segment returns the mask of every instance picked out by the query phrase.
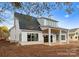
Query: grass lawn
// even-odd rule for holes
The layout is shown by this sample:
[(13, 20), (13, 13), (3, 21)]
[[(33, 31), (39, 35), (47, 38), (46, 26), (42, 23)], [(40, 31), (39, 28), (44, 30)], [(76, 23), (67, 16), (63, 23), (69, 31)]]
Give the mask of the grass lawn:
[(50, 46), (46, 45), (31, 45), (21, 46), (17, 46), (17, 44), (15, 43), (9, 43), (8, 41), (0, 40), (0, 55), (1, 57), (6, 56), (4, 57), (9, 56), (9, 57), (16, 56), (14, 57), (18, 56), (17, 57), (23, 56), (30, 57), (36, 57), (34, 56), (38, 57), (42, 56), (40, 57), (47, 57), (52, 56), (50, 57), (60, 56), (58, 57), (63, 56), (79, 56), (79, 43), (77, 42), (76, 44), (76, 42), (71, 44), (61, 45)]

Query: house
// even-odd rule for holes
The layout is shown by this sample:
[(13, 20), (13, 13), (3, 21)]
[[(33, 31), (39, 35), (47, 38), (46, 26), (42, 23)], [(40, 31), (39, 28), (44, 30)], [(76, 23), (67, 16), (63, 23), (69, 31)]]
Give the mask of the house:
[(69, 41), (79, 41), (79, 28), (73, 28), (75, 29), (70, 29), (69, 32)]
[(14, 41), (20, 43), (22, 45), (37, 44), (43, 44), (48, 43), (50, 45), (54, 43), (60, 43), (58, 44), (65, 43), (69, 43), (69, 40), (68, 37), (69, 39), (68, 35), (69, 31), (68, 33), (68, 29), (66, 29), (58, 27), (58, 21), (48, 18), (44, 17), (40, 17), (38, 18), (27, 15), (16, 13), (14, 13), (14, 25), (10, 30), (10, 41)]

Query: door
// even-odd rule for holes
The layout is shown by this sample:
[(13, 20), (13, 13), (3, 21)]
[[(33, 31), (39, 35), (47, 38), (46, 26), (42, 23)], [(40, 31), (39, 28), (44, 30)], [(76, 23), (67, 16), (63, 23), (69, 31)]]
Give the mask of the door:
[(53, 35), (51, 35), (51, 42), (53, 42)]
[(48, 42), (48, 35), (44, 35), (43, 38), (44, 36), (44, 42)]
[[(49, 40), (48, 39), (48, 35), (44, 35), (43, 38), (44, 36), (44, 42), (48, 42)], [(51, 42), (53, 42), (53, 35), (51, 35)]]

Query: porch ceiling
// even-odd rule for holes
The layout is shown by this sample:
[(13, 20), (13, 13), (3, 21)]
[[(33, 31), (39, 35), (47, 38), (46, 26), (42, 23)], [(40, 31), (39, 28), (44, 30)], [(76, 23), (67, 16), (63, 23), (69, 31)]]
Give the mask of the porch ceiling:
[[(61, 31), (58, 29), (51, 29), (51, 33), (59, 33)], [(46, 30), (42, 30), (43, 33), (48, 33), (48, 29), (44, 29)]]
[[(60, 29), (62, 33), (67, 33), (67, 29), (61, 29), (54, 28), (52, 29), (51, 27), (51, 33), (59, 33), (60, 31)], [(48, 33), (48, 28), (41, 31), (44, 33)]]

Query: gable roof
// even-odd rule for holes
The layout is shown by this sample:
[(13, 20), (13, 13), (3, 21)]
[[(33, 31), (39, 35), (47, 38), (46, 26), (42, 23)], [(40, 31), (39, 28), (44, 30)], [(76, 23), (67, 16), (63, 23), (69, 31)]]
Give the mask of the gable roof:
[(69, 32), (74, 32), (78, 29), (79, 29), (79, 28), (74, 28), (75, 29), (70, 29)]
[(53, 19), (44, 17), (40, 17), (40, 18), (37, 19), (43, 19), (50, 20), (55, 22), (59, 22)]
[(14, 13), (14, 15), (19, 21), (19, 25), (20, 29), (35, 30), (39, 30), (40, 31), (41, 30), (40, 25), (37, 20), (37, 18), (31, 16), (18, 13)]

